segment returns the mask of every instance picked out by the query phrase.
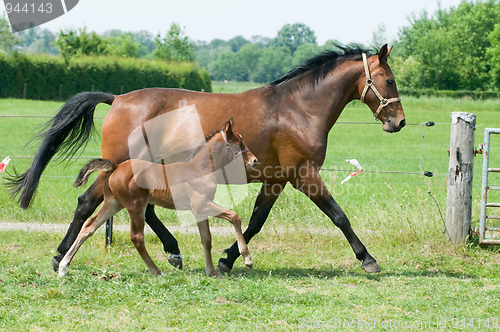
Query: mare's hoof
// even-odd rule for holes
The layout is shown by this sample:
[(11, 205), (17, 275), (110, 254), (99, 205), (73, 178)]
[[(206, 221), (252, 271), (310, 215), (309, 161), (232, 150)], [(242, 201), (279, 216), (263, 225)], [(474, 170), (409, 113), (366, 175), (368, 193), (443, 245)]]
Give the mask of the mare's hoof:
[(253, 268), (253, 263), (251, 264), (245, 264), (247, 268), (252, 270)]
[(381, 272), (381, 269), (377, 262), (371, 262), (373, 263), (363, 264), (361, 266), (365, 272), (370, 273), (377, 273)]
[(54, 256), (51, 261), (54, 272), (58, 272), (59, 268), (59, 263), (62, 259), (62, 256), (58, 255), (59, 256)]
[(170, 254), (168, 257), (168, 262), (174, 267), (182, 270), (183, 266), (182, 257), (183, 256), (179, 254), (179, 255)]
[(231, 270), (231, 268), (222, 261), (224, 259), (220, 259), (218, 263), (218, 268), (220, 272), (225, 273), (229, 273)]

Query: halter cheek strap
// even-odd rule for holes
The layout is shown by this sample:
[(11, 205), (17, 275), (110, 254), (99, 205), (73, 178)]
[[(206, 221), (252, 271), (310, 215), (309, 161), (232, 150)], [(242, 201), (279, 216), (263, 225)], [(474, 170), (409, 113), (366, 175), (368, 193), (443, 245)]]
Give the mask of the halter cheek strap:
[(235, 151), (232, 147), (231, 145), (227, 140), (226, 134), (222, 129), (221, 134), (225, 143), (225, 145), (226, 149), (232, 153), (233, 157), (233, 161), (235, 161), (238, 155), (245, 153), (249, 151), (249, 149), (247, 148), (243, 150)]
[(362, 53), (363, 62), (365, 71), (366, 81), (365, 86), (361, 95), (361, 101), (363, 104), (367, 92), (371, 88), (374, 93), (380, 101), (380, 105), (376, 111), (373, 115), (375, 121), (379, 120), (378, 118), (381, 111), (385, 107), (391, 103), (401, 101), (401, 97), (397, 97), (389, 99), (383, 97), (374, 85), (370, 75), (370, 73), (367, 61), (367, 57), (365, 53)]

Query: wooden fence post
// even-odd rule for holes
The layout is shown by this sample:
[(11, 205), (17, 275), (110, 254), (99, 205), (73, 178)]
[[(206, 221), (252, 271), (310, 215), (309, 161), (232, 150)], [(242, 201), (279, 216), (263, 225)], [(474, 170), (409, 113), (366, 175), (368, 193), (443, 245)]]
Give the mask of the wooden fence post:
[(476, 118), (474, 114), (462, 112), (453, 112), (451, 115), (451, 126), (450, 149), (447, 201), (446, 226), (446, 232), (449, 238), (454, 245), (460, 245), (466, 243), (471, 232), (472, 187), (473, 169), (474, 135)]

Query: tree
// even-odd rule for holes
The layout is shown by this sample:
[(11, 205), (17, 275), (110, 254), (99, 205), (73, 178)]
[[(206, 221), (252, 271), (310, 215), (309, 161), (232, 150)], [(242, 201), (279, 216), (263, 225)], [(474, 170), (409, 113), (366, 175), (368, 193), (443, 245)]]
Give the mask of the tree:
[(9, 25), (7, 21), (4, 17), (0, 17), (0, 54), (5, 53), (10, 53), (14, 50), (14, 46), (22, 41), (20, 39), (12, 33), (10, 31)]
[(60, 54), (58, 50), (54, 45), (56, 39), (56, 35), (48, 29), (43, 29), (43, 30), (39, 27), (35, 27), (30, 29), (24, 30), (18, 33), (18, 35), (22, 40), (21, 45), (24, 52), (39, 54), (42, 53), (54, 55)]
[(492, 81), (492, 86), (500, 90), (500, 24), (496, 24), (494, 30), (490, 33), (489, 37), (491, 46), (487, 51), (487, 58), (489, 59), (489, 63), (491, 68), (491, 73), (490, 73)]
[(309, 27), (302, 23), (296, 23), (292, 25), (287, 24), (282, 27), (278, 32), (277, 37), (273, 40), (272, 44), (277, 47), (286, 47), (292, 55), (300, 45), (308, 43), (316, 44), (316, 39), (315, 34)]
[(269, 46), (271, 42), (271, 38), (265, 37), (259, 35), (255, 35), (251, 37), (251, 43), (256, 45), (262, 48), (268, 47)]
[(438, 10), (433, 17), (424, 12), (420, 17), (413, 16), (408, 27), (403, 28), (399, 33), (400, 41), (395, 49), (395, 55), (400, 56), (404, 59), (413, 58), (413, 64), (419, 64), (420, 66), (417, 71), (421, 72), (419, 86), (421, 88), (450, 89), (454, 90), (461, 89), (473, 90), (486, 89), (492, 86), (490, 69), (492, 61), (487, 57), (486, 51), (492, 46), (491, 34), (500, 18), (500, 2), (493, 0), (471, 3), (463, 1), (458, 7), (447, 10)]
[(258, 45), (248, 43), (241, 47), (237, 53), (247, 73), (246, 77), (246, 81), (250, 80), (257, 67), (258, 61), (262, 52), (262, 50)]
[(121, 35), (114, 37), (109, 37), (109, 54), (121, 57), (139, 57), (139, 53), (140, 45), (138, 42), (133, 41), (132, 36), (127, 33), (122, 33)]
[(374, 47), (380, 47), (385, 44), (390, 43), (393, 41), (389, 41), (389, 38), (387, 34), (387, 31), (385, 23), (380, 23), (382, 24), (379, 24), (376, 31), (372, 33), (372, 37), (371, 44)]
[(227, 41), (227, 45), (230, 47), (232, 52), (238, 52), (242, 46), (243, 47), (246, 44), (250, 42), (243, 37), (241, 36), (236, 36)]
[(218, 58), (214, 61), (211, 72), (213, 79), (218, 80), (229, 80), (244, 81), (248, 81), (248, 73), (241, 58), (238, 54), (233, 52), (227, 51), (219, 54)]
[(251, 79), (252, 81), (265, 83), (270, 82), (276, 79), (284, 74), (291, 69), (292, 65), (292, 58), (290, 54), (289, 55), (289, 50), (283, 47), (279, 48), (273, 48), (265, 48), (261, 54), (257, 63), (256, 68), (254, 73), (252, 73)]
[(321, 49), (318, 45), (311, 43), (306, 43), (308, 44), (303, 44), (299, 46), (296, 50), (293, 55), (293, 66), (296, 66), (301, 64), (306, 60), (320, 53)]
[(169, 61), (194, 61), (195, 56), (194, 53), (194, 45), (184, 33), (178, 24), (173, 23), (170, 28), (165, 37), (163, 38), (158, 34), (156, 38), (155, 37), (156, 48), (153, 55), (157, 58)]
[(102, 37), (98, 36), (95, 32), (87, 33), (85, 28), (77, 31), (70, 30), (66, 32), (60, 31), (58, 38), (54, 43), (63, 57), (66, 59), (77, 56), (86, 55), (107, 55), (109, 43)]

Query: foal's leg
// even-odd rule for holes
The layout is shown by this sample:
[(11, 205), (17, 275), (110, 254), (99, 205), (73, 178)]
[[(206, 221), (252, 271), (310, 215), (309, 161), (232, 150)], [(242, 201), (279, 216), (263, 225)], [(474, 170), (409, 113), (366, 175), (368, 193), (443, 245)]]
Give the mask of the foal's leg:
[(212, 201), (208, 201), (203, 210), (207, 215), (211, 215), (215, 216), (219, 218), (225, 219), (232, 223), (235, 229), (237, 240), (237, 244), (239, 252), (245, 259), (245, 264), (248, 268), (252, 268), (253, 264), (247, 245), (242, 233), (241, 224), (241, 220), (237, 213), (231, 210), (226, 209), (221, 207)]
[(145, 214), (145, 218), (146, 222), (160, 239), (163, 245), (165, 252), (169, 253), (168, 258), (168, 262), (173, 266), (180, 269), (183, 267), (182, 256), (178, 247), (178, 243), (174, 236), (170, 233), (156, 215), (154, 211), (154, 205), (148, 204)]
[(362, 268), (367, 272), (380, 272), (381, 270), (377, 262), (368, 252), (366, 248), (359, 239), (353, 230), (349, 221), (345, 214), (333, 198), (324, 184), (318, 172), (314, 169), (310, 169), (307, 173), (307, 176), (296, 180), (292, 184), (295, 188), (299, 190), (309, 197), (332, 221), (341, 230), (351, 246), (358, 260), (362, 261)]
[[(263, 183), (255, 203), (254, 208), (248, 227), (244, 233), (243, 232), (244, 239), (247, 243), (260, 231), (267, 218), (272, 207), (287, 183)], [(234, 262), (240, 255), (237, 241), (231, 247), (225, 250), (227, 254), (227, 258), (221, 258), (218, 263), (218, 269), (224, 272), (228, 272), (232, 269)]]
[(212, 256), (211, 252), (212, 246), (212, 240), (209, 225), (208, 219), (205, 219), (197, 223), (205, 256), (205, 268), (207, 275), (212, 276), (221, 276), (217, 272), (213, 264)]
[[(59, 263), (74, 242), (80, 231), (84, 223), (91, 215), (103, 200), (103, 183), (107, 176), (106, 174), (100, 173), (96, 180), (78, 199), (78, 205), (73, 218), (66, 235), (57, 249), (59, 254), (52, 258), (52, 264), (54, 271), (58, 272)], [(178, 243), (174, 236), (169, 232), (155, 214), (153, 205), (148, 205), (145, 216), (146, 222), (158, 236), (163, 244), (165, 252), (170, 253), (168, 260), (170, 264), (178, 268), (182, 269), (182, 256), (178, 247)]]
[(130, 231), (130, 238), (141, 257), (147, 266), (151, 274), (157, 275), (161, 275), (162, 273), (154, 263), (147, 251), (145, 246), (144, 235), (145, 216), (145, 212), (147, 201), (147, 196), (145, 201), (143, 205), (140, 201), (133, 202), (137, 204), (131, 206), (127, 206), (127, 210), (129, 214), (131, 226)]
[(78, 204), (72, 221), (64, 238), (56, 250), (60, 253), (52, 258), (52, 264), (54, 271), (58, 272), (59, 263), (72, 245), (80, 232), (84, 223), (91, 215), (103, 200), (103, 185), (107, 175), (103, 173), (100, 173), (95, 181), (78, 199)]
[(74, 256), (80, 247), (89, 237), (93, 235), (98, 228), (112, 216), (123, 208), (118, 201), (112, 198), (105, 201), (103, 205), (96, 214), (89, 219), (84, 223), (83, 227), (80, 231), (77, 238), (74, 242), (71, 247), (67, 252), (58, 265), (59, 277), (64, 277), (67, 273), (67, 269)]

